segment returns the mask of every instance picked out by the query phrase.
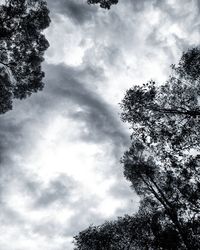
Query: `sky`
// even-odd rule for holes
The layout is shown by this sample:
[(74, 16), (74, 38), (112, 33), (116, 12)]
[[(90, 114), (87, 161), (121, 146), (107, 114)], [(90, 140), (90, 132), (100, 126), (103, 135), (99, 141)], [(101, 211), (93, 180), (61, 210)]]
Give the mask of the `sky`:
[(129, 126), (120, 121), (120, 109), (119, 105), (126, 91), (135, 84), (142, 84), (152, 79), (161, 85), (170, 73), (170, 64), (177, 63), (184, 50), (199, 45), (200, 41), (200, 2), (196, 0), (121, 0), (108, 11), (95, 6), (89, 6), (85, 0), (47, 0), (51, 17), (51, 26), (44, 32), (51, 46), (45, 54), (45, 61), (42, 66), (45, 72), (45, 89), (22, 101), (15, 101), (13, 109), (0, 117), (0, 250), (73, 250), (72, 240), (74, 235), (91, 225), (97, 225), (125, 214), (132, 214), (137, 211), (139, 199), (123, 176), (123, 167), (120, 163), (120, 159), (128, 148), (130, 144), (130, 135)]

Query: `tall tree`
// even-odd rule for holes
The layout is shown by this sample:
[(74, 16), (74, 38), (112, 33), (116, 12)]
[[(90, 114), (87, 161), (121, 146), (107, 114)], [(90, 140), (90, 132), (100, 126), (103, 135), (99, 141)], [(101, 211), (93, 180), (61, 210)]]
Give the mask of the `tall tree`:
[(44, 83), (42, 81), (44, 74), (41, 68), (41, 64), (43, 60), (44, 51), (48, 48), (49, 44), (42, 31), (49, 26), (50, 20), (49, 15), (49, 11), (47, 7), (46, 1), (40, 0), (5, 0), (5, 2), (0, 5), (0, 87), (1, 91), (0, 96), (0, 114), (12, 109), (12, 100), (15, 98), (22, 99), (43, 88)]
[(133, 131), (132, 136), (133, 143), (129, 150), (124, 155), (123, 160), (125, 177), (132, 182), (133, 187), (141, 197), (149, 197), (154, 200), (159, 202), (169, 221), (171, 221), (178, 232), (181, 240), (187, 249), (200, 249), (200, 243), (199, 236), (200, 228), (199, 218), (200, 210), (200, 162), (199, 145), (200, 139), (199, 128), (200, 110), (199, 103), (200, 93), (199, 48), (194, 48), (184, 53), (177, 67), (173, 66), (174, 73), (164, 85), (158, 86), (153, 82), (140, 86), (135, 86), (127, 92), (121, 106), (123, 110), (122, 117), (123, 121), (129, 122)]
[(200, 48), (193, 48), (184, 53), (178, 65), (173, 65), (173, 73), (164, 85), (157, 85), (152, 81), (142, 86), (135, 86), (127, 91), (121, 105), (123, 111), (122, 116), (123, 121), (131, 123), (132, 133), (132, 144), (121, 160), (124, 165), (124, 175), (132, 183), (132, 187), (141, 198), (141, 205), (137, 214), (133, 216), (126, 216), (113, 222), (108, 222), (96, 227), (91, 227), (80, 233), (75, 238), (75, 242), (78, 250), (83, 249), (87, 250), (114, 249), (119, 250), (124, 249), (129, 250), (133, 249), (176, 250), (196, 250), (200, 249), (200, 159), (199, 146), (200, 138), (199, 129), (200, 109), (199, 105), (200, 95), (200, 64), (199, 60)]
[(85, 249), (85, 250), (116, 249), (116, 250), (127, 249), (182, 250), (196, 250), (200, 249), (200, 159), (199, 147), (200, 137), (199, 131), (200, 109), (200, 48), (193, 48), (184, 53), (178, 65), (172, 65), (173, 73), (164, 85), (157, 85), (152, 81), (142, 86), (138, 85), (128, 90), (122, 102), (121, 106), (123, 111), (122, 116), (123, 121), (131, 123), (132, 135), (131, 137), (132, 141), (131, 147), (125, 153), (121, 161), (124, 165), (124, 175), (132, 183), (132, 187), (141, 198), (141, 205), (137, 214), (133, 216), (126, 216), (113, 222), (109, 222), (97, 227), (91, 227), (80, 233), (75, 238), (75, 243), (78, 250)]
[(110, 9), (111, 5), (119, 3), (118, 2), (118, 0), (87, 0), (88, 4), (100, 4), (100, 6), (101, 8)]

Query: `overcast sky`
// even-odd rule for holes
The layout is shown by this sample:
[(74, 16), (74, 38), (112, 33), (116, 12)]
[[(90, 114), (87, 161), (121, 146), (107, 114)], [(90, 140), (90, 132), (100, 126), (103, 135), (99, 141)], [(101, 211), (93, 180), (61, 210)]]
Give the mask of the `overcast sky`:
[(119, 116), (120, 110), (118, 104), (124, 96), (126, 90), (134, 84), (141, 84), (153, 79), (160, 83), (164, 82), (170, 72), (169, 65), (178, 62), (183, 50), (200, 44), (200, 35), (199, 0), (119, 0), (119, 4), (112, 7), (110, 11), (103, 10), (97, 6), (88, 6), (85, 0), (48, 0), (48, 4), (51, 11), (51, 25), (45, 33), (51, 45), (46, 54), (43, 66), (46, 74), (44, 90), (23, 101), (16, 101), (13, 110), (0, 116), (0, 220), (0, 250), (73, 250), (72, 236), (92, 224), (98, 224), (125, 214), (133, 214), (137, 209), (139, 200), (123, 177), (123, 169), (119, 162), (120, 158), (129, 146), (129, 130), (120, 120)]

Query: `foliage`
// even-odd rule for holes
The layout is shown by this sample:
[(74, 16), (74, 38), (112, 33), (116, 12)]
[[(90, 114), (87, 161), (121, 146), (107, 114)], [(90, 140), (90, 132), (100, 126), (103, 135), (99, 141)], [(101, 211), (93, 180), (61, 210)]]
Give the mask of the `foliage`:
[[(147, 199), (146, 199), (141, 202), (141, 205), (138, 213), (132, 216), (126, 215), (123, 217), (119, 217), (116, 221), (106, 222), (99, 226), (91, 226), (74, 237), (75, 241), (74, 242), (76, 246), (75, 250), (140, 250), (144, 249), (153, 250), (170, 249), (177, 250), (182, 248), (179, 242), (179, 236), (172, 224), (168, 220), (163, 223), (164, 219), (164, 216), (161, 211), (157, 212), (156, 211), (157, 204)], [(167, 245), (166, 240), (168, 240)]]
[[(180, 249), (195, 250), (200, 249), (200, 155), (199, 151), (200, 137), (200, 48), (193, 48), (184, 53), (177, 66), (172, 66), (172, 74), (164, 85), (158, 85), (152, 81), (143, 85), (136, 85), (127, 91), (125, 96), (121, 104), (122, 111), (122, 121), (130, 123), (132, 132), (130, 148), (125, 153), (121, 161), (124, 166), (124, 176), (132, 183), (132, 187), (141, 198), (141, 205), (137, 214), (133, 216), (126, 216), (113, 222), (109, 222), (97, 227), (91, 227), (80, 233), (75, 237), (77, 249), (90, 249), (94, 250), (101, 249), (163, 249), (176, 250)], [(102, 236), (105, 241), (107, 246), (99, 246), (102, 242)]]
[[(124, 164), (124, 174), (127, 179), (130, 180), (134, 189), (141, 198), (148, 198), (160, 204), (162, 212), (164, 215), (164, 221), (170, 221), (178, 232), (188, 249), (199, 249), (194, 246), (200, 246), (199, 235), (200, 226), (199, 222), (200, 202), (200, 187), (199, 183), (200, 169), (199, 155), (195, 156), (191, 156), (186, 159), (180, 161), (176, 159), (176, 161), (166, 162), (166, 166), (163, 162), (159, 164), (150, 156), (145, 151), (146, 148), (141, 146), (139, 143), (133, 143), (130, 149), (124, 155), (122, 161)], [(159, 208), (156, 212), (160, 212)]]
[(195, 47), (183, 53), (182, 57), (177, 67), (174, 65), (172, 65), (172, 68), (183, 78), (188, 79), (194, 81), (198, 80), (199, 82), (200, 74), (200, 52), (199, 54), (200, 48), (196, 47)]
[[(185, 53), (181, 59), (179, 65), (174, 73), (164, 85), (156, 86), (155, 82), (151, 81), (143, 86), (137, 85), (127, 91), (121, 105), (123, 111), (122, 116), (122, 120), (131, 124), (133, 133), (132, 136), (143, 142), (147, 146), (152, 148), (156, 153), (164, 158), (167, 158), (167, 152), (176, 155), (181, 155), (187, 150), (191, 148), (199, 149), (200, 138), (199, 134), (200, 108), (199, 104), (200, 86), (200, 79), (195, 72), (194, 80), (187, 72), (185, 63), (185, 58), (193, 55), (189, 49), (188, 54)], [(196, 64), (193, 71), (196, 71)], [(200, 50), (197, 51), (200, 55)]]
[(76, 246), (75, 250), (119, 250), (144, 249), (148, 244), (148, 246), (152, 243), (150, 239), (153, 235), (150, 226), (150, 218), (147, 216), (142, 216), (142, 218), (139, 214), (134, 216), (129, 216), (119, 217), (116, 221), (106, 222), (99, 226), (91, 226), (74, 237), (75, 241), (74, 242)]
[(43, 58), (44, 51), (48, 48), (49, 44), (42, 32), (46, 28), (48, 27), (50, 22), (48, 9), (45, 1), (41, 0), (6, 0), (5, 3), (0, 5), (0, 80), (0, 87), (2, 91), (0, 95), (0, 113), (4, 113), (12, 108), (12, 100), (15, 98), (21, 99), (26, 97), (37, 91), (42, 89), (44, 85), (42, 81), (44, 74), (41, 69), (41, 64), (44, 59)]
[(119, 3), (118, 2), (118, 0), (88, 0), (88, 2), (87, 0), (88, 4), (100, 4), (100, 6), (101, 8), (110, 9), (111, 5)]
[(199, 235), (200, 229), (199, 217), (200, 211), (200, 161), (199, 146), (200, 138), (199, 129), (200, 109), (199, 105), (200, 91), (200, 73), (199, 61), (200, 49), (194, 48), (184, 53), (177, 67), (173, 66), (174, 73), (164, 85), (158, 86), (152, 81), (142, 86), (135, 86), (128, 90), (122, 102), (121, 106), (123, 110), (122, 119), (130, 123), (133, 132), (132, 137), (133, 142), (129, 150), (124, 155), (122, 162), (124, 165), (124, 173), (126, 178), (131, 181), (134, 189), (143, 198), (147, 197), (158, 202), (164, 211), (166, 218), (172, 223), (180, 236), (180, 240), (184, 245), (186, 249), (200, 249), (200, 243)]

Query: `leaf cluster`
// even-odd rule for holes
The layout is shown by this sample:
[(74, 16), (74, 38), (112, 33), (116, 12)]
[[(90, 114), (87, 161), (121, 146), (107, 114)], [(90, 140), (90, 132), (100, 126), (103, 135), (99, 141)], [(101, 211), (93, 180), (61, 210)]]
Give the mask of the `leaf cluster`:
[[(0, 83), (1, 87), (4, 91), (4, 95), (0, 98), (0, 113), (4, 113), (12, 108), (12, 101), (14, 98), (21, 99), (25, 98), (35, 92), (42, 89), (44, 85), (42, 81), (44, 74), (41, 68), (41, 64), (44, 59), (43, 57), (45, 50), (50, 46), (42, 31), (49, 26), (50, 20), (49, 15), (49, 11), (47, 7), (46, 1), (40, 0), (7, 0), (4, 4), (0, 5), (0, 55), (1, 79)], [(2, 97), (7, 95), (6, 99)]]

